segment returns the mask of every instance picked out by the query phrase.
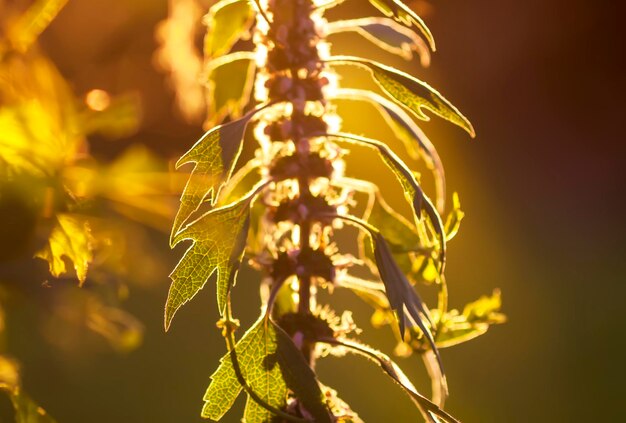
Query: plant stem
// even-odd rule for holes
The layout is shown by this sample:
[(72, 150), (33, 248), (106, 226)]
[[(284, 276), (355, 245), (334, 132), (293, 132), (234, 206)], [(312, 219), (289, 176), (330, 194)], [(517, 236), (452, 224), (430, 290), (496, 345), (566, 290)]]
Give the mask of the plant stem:
[[(312, 0), (268, 0), (266, 14), (269, 22), (259, 22), (258, 26), (262, 36), (258, 41), (265, 44), (267, 55), (265, 67), (261, 71), (262, 78), (267, 78), (264, 85), (267, 90), (267, 98), (257, 95), (257, 99), (291, 104), (290, 113), (269, 123), (267, 133), (271, 141), (291, 141), (293, 145), (292, 164), (298, 169), (297, 174), (287, 176), (295, 179), (296, 199), (282, 198), (283, 202), (294, 204), (291, 208), (298, 217), (292, 221), (294, 230), (299, 230), (299, 241), (297, 247), (295, 273), (299, 282), (297, 312), (304, 319), (312, 314), (315, 271), (312, 267), (310, 258), (319, 253), (311, 242), (313, 228), (315, 223), (311, 218), (312, 211), (320, 201), (311, 191), (311, 181), (320, 176), (311, 174), (314, 164), (313, 160), (321, 161), (310, 138), (323, 131), (327, 126), (322, 116), (311, 113), (307, 106), (318, 101), (324, 110), (326, 102), (322, 88), (328, 82), (321, 74), (325, 66), (319, 56), (317, 46), (320, 38), (312, 15), (315, 10)], [(314, 343), (306, 339), (303, 331), (299, 331), (301, 339), (296, 342), (308, 363), (314, 367)], [(276, 171), (270, 166), (270, 173)], [(267, 29), (262, 28), (268, 23)]]

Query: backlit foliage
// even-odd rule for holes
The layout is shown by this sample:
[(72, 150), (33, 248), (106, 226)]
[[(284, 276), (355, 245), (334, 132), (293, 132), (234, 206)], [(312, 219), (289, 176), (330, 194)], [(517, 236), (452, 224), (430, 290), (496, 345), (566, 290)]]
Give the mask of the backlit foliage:
[[(415, 53), (423, 66), (429, 65), (436, 42), (422, 18), (400, 0), (359, 0), (372, 16), (334, 22), (327, 22), (323, 14), (344, 1), (320, 0), (218, 0), (203, 18), (207, 28), (204, 45), (205, 63), (203, 75), (209, 107), (208, 122), (219, 125), (210, 129), (178, 162), (179, 167), (190, 162), (194, 167), (181, 199), (181, 205), (172, 230), (172, 246), (189, 239), (192, 243), (171, 276), (173, 280), (166, 306), (166, 329), (179, 307), (192, 298), (215, 273), (220, 323), (229, 352), (223, 357), (204, 397), (203, 417), (220, 420), (242, 390), (248, 395), (244, 417), (247, 423), (278, 421), (361, 422), (354, 411), (318, 380), (313, 370), (317, 359), (350, 352), (369, 358), (408, 394), (427, 422), (457, 422), (442, 409), (449, 391), (439, 349), (460, 343), (485, 333), (489, 325), (502, 322), (499, 291), (466, 306), (462, 312), (448, 309), (448, 288), (444, 275), (447, 243), (457, 234), (463, 216), (458, 195), (454, 193), (452, 208), (447, 212), (444, 171), (437, 151), (415, 120), (429, 121), (428, 112), (442, 118), (475, 136), (470, 121), (435, 89), (411, 75), (365, 57), (334, 56), (329, 42), (336, 33), (355, 32), (376, 46), (410, 61)], [(328, 305), (319, 305), (316, 292), (336, 288), (350, 289), (374, 307), (373, 326), (391, 325), (398, 340), (397, 354), (421, 354), (432, 380), (431, 400), (420, 394), (396, 364), (386, 355), (356, 340), (358, 332), (348, 312), (338, 318)], [(342, 129), (338, 105), (344, 102), (364, 102), (373, 106), (389, 126), (388, 136), (399, 138), (412, 159), (421, 159), (436, 181), (433, 198), (422, 189), (419, 175), (384, 142), (363, 136), (359, 128)], [(237, 341), (234, 334), (240, 323), (232, 316), (231, 302), (239, 269), (244, 259), (261, 273), (262, 313), (257, 322)], [(397, 179), (412, 213), (408, 220), (388, 205), (374, 175), (370, 181), (351, 177), (351, 168), (358, 167), (348, 152), (366, 148), (376, 153)], [(368, 71), (385, 96), (369, 90), (338, 86), (338, 76), (357, 67)], [(335, 236), (349, 227), (359, 229), (359, 252), (350, 252)], [(417, 292), (427, 285), (436, 286), (438, 302), (429, 307)], [(243, 143), (257, 143), (253, 159), (242, 163)], [(253, 43), (239, 42), (251, 35)]]
[[(68, 354), (80, 354), (88, 343), (84, 335), (85, 329), (95, 334), (116, 351), (125, 352), (135, 349), (143, 339), (143, 324), (119, 306), (128, 295), (127, 277), (130, 264), (140, 266), (153, 259), (136, 247), (142, 243), (141, 230), (131, 224), (132, 219), (166, 231), (175, 210), (160, 199), (171, 196), (171, 183), (166, 163), (139, 146), (130, 148), (110, 164), (100, 164), (90, 155), (88, 137), (95, 134), (108, 138), (124, 137), (132, 134), (138, 129), (140, 114), (138, 98), (131, 93), (114, 96), (100, 89), (91, 90), (81, 98), (73, 93), (68, 82), (37, 44), (37, 39), (68, 2), (64, 0), (37, 0), (30, 2), (0, 2), (0, 236), (0, 305), (23, 299), (35, 303), (42, 318), (42, 333), (50, 342)], [(11, 356), (4, 340), (0, 344), (0, 390), (8, 394), (15, 409), (15, 418), (18, 423), (52, 422), (51, 417), (31, 399), (22, 386), (18, 362)], [(0, 312), (0, 337), (4, 338), (4, 314)], [(37, 271), (44, 262), (48, 273)]]

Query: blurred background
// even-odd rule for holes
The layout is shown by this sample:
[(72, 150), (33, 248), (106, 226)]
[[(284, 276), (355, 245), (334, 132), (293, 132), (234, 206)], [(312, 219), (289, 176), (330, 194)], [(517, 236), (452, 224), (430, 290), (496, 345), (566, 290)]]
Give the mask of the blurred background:
[[(450, 386), (449, 412), (466, 422), (593, 421), (624, 421), (624, 306), (626, 267), (626, 226), (623, 222), (626, 144), (622, 125), (626, 110), (626, 30), (622, 22), (626, 7), (622, 2), (582, 0), (512, 1), (452, 0), (408, 2), (423, 12), (439, 46), (428, 69), (421, 68), (418, 62), (390, 61), (435, 86), (472, 120), (478, 137), (471, 141), (462, 131), (439, 120), (422, 125), (438, 149), (446, 169), (449, 192), (458, 191), (466, 217), (449, 250), (447, 276), (454, 308), (500, 287), (508, 323), (492, 328), (484, 337), (442, 352)], [(203, 394), (226, 346), (214, 324), (218, 317), (212, 283), (179, 312), (169, 333), (163, 332), (163, 309), (169, 285), (168, 273), (185, 249), (168, 250), (167, 233), (157, 223), (129, 233), (155, 260), (126, 264), (133, 270), (124, 275), (133, 284), (124, 306), (142, 325), (142, 344), (132, 351), (120, 354), (91, 332), (81, 333), (76, 345), (63, 341), (64, 349), (53, 344), (36, 305), (16, 298), (5, 305), (6, 343), (11, 354), (20, 360), (23, 386), (59, 423), (150, 422), (198, 422)], [(167, 0), (71, 0), (40, 39), (40, 49), (53, 61), (76, 95), (81, 98), (95, 88), (115, 96), (131, 92), (139, 96), (143, 116), (139, 129), (131, 135), (112, 138), (96, 134), (89, 137), (90, 152), (100, 163), (114, 163), (130, 146), (143, 145), (164, 163), (179, 156), (202, 135), (201, 123), (187, 124), (174, 106), (175, 100), (166, 73), (155, 68), (156, 26), (168, 16)], [(321, 360), (319, 374), (367, 422), (409, 422), (421, 419), (409, 400), (377, 368), (357, 357)], [(352, 310), (367, 342), (389, 352), (395, 344), (389, 330), (370, 328), (370, 309), (350, 295), (336, 291), (333, 303)], [(235, 313), (247, 325), (259, 315), (258, 278), (252, 270), (245, 269), (235, 290)], [(386, 55), (350, 34), (335, 39), (336, 53), (351, 53), (389, 62)], [(398, 362), (422, 389), (429, 390), (420, 360), (413, 356)], [(363, 15), (363, 2), (350, 0), (330, 17)], [(63, 282), (41, 287), (42, 278), (29, 288), (40, 296), (59, 295)], [(18, 269), (23, 280), (47, 271), (42, 261)], [(359, 121), (375, 134), (380, 123), (356, 113), (346, 118)], [(8, 421), (8, 400), (0, 403), (0, 422)], [(241, 413), (234, 409), (223, 420), (236, 423)], [(361, 162), (366, 175), (376, 163)]]

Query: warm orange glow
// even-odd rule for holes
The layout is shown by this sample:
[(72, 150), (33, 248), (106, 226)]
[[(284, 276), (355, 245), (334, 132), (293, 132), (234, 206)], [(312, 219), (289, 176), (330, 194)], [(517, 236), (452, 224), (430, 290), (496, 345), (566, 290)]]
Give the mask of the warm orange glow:
[(99, 89), (93, 89), (86, 94), (85, 98), (85, 102), (88, 107), (92, 110), (97, 111), (104, 111), (109, 107), (111, 103), (111, 99), (110, 95), (106, 91)]

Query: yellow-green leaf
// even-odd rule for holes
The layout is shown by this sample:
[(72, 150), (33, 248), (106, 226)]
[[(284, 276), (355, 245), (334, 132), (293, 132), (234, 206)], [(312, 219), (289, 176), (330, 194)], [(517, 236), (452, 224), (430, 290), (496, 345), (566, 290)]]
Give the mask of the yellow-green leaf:
[(253, 110), (240, 119), (218, 126), (210, 130), (185, 154), (177, 161), (176, 168), (188, 163), (195, 163), (195, 166), (184, 189), (181, 199), (181, 203), (172, 228), (171, 240), (189, 218), (207, 198), (211, 204), (215, 204), (220, 190), (230, 177), (241, 151), (245, 132), (248, 123), (257, 110)]
[(373, 348), (352, 340), (343, 339), (339, 340), (333, 339), (326, 339), (322, 341), (333, 345), (343, 347), (348, 351), (367, 358), (377, 363), (385, 373), (407, 393), (411, 399), (418, 407), (428, 423), (438, 423), (442, 422), (453, 423), (459, 423), (457, 419), (450, 415), (417, 391), (415, 387), (397, 364), (392, 361), (387, 355)]
[(74, 214), (60, 214), (56, 215), (57, 223), (50, 236), (47, 245), (40, 251), (35, 256), (48, 261), (50, 273), (54, 276), (58, 277), (68, 272), (64, 258), (69, 259), (72, 263), (78, 279), (81, 285), (86, 279), (88, 268), (93, 258), (93, 239), (89, 222), (85, 216)]
[(172, 283), (168, 295), (165, 312), (165, 326), (167, 330), (176, 311), (184, 304), (189, 301), (201, 290), (212, 275), (217, 271), (217, 298), (219, 311), (223, 315), (228, 295), (240, 265), (245, 248), (250, 218), (250, 206), (258, 190), (254, 189), (246, 196), (229, 205), (211, 210), (181, 230), (174, 236), (173, 246), (184, 240), (192, 240), (192, 244), (171, 274)]
[(466, 305), (461, 314), (456, 310), (452, 310), (446, 313), (444, 317), (440, 319), (439, 328), (435, 338), (437, 344), (440, 348), (444, 348), (456, 345), (473, 339), (487, 332), (491, 325), (504, 323), (506, 320), (505, 314), (500, 313), (501, 303), (501, 295), (499, 290), (495, 290), (491, 296), (483, 296), (479, 299)]
[(429, 43), (432, 50), (436, 50), (435, 42), (431, 32), (419, 15), (418, 15), (400, 0), (370, 0), (370, 3), (373, 5), (385, 15), (409, 27), (413, 25), (419, 30)]
[(206, 124), (210, 126), (220, 123), (227, 116), (234, 120), (242, 116), (244, 107), (248, 104), (254, 83), (255, 63), (253, 53), (245, 52), (237, 52), (213, 60), (209, 62), (207, 73), (208, 75), (206, 84), (207, 88), (208, 119)]
[(82, 141), (73, 97), (66, 83), (52, 63), (38, 55), (31, 54), (27, 56), (12, 55), (4, 59), (0, 65), (0, 96), (4, 100), (0, 112), (0, 160), (5, 162), (10, 172), (26, 172), (36, 176), (52, 176), (64, 165), (74, 160), (81, 146)]
[(461, 210), (460, 200), (457, 192), (453, 193), (453, 208), (449, 213), (445, 223), (444, 230), (446, 234), (446, 240), (449, 241), (455, 237), (460, 227), (461, 222), (466, 214)]
[(342, 20), (330, 23), (328, 25), (327, 31), (329, 35), (339, 33), (351, 31), (355, 32), (382, 49), (388, 52), (399, 56), (407, 60), (413, 59), (413, 52), (418, 53), (422, 66), (427, 67), (430, 63), (430, 53), (428, 47), (422, 39), (413, 31), (405, 27), (400, 25), (392, 19), (386, 18), (378, 18), (371, 17), (349, 20)]
[(426, 109), (464, 129), (473, 137), (475, 136), (474, 130), (468, 119), (453, 105), (438, 92), (426, 83), (408, 74), (391, 67), (367, 59), (339, 56), (327, 60), (331, 63), (349, 64), (353, 63), (367, 68), (372, 74), (375, 80), (385, 92), (391, 96), (395, 101), (409, 109), (420, 119), (428, 121), (429, 117), (421, 109)]
[(350, 216), (341, 216), (344, 220), (365, 229), (370, 237), (376, 265), (379, 276), (385, 288), (385, 292), (389, 302), (390, 308), (394, 311), (399, 327), (401, 340), (405, 338), (405, 327), (418, 328), (424, 336), (437, 358), (440, 370), (442, 386), (446, 386), (442, 362), (431, 330), (435, 326), (429, 310), (407, 278), (405, 274), (395, 261), (389, 245), (379, 229), (360, 219)]
[[(284, 411), (287, 399), (288, 390), (291, 390), (318, 423), (331, 422), (317, 378), (291, 339), (285, 332), (268, 319), (261, 317), (252, 328), (248, 330), (232, 351), (223, 357), (217, 371), (211, 376), (212, 380), (204, 397), (205, 404), (202, 411), (202, 417), (219, 420), (231, 407), (245, 385), (246, 391), (250, 390), (265, 404), (278, 410)], [(249, 395), (245, 412), (245, 423), (265, 423), (270, 421), (274, 414), (258, 403)]]
[[(389, 245), (395, 261), (407, 277), (414, 282), (421, 281), (431, 282), (439, 276), (435, 267), (433, 276), (430, 273), (431, 267), (427, 265), (433, 263), (433, 249), (423, 242), (415, 226), (408, 221), (401, 215), (394, 211), (384, 200), (381, 195), (377, 194), (371, 208), (364, 216), (364, 220), (379, 230)], [(365, 234), (360, 234), (359, 239), (361, 257), (374, 264), (374, 253), (371, 243), (367, 242)]]
[[(375, 108), (389, 126), (395, 136), (402, 142), (410, 157), (414, 159), (422, 158), (426, 166), (432, 173), (434, 178), (436, 194), (436, 204), (439, 212), (443, 212), (445, 205), (446, 189), (445, 174), (442, 162), (435, 147), (426, 135), (413, 120), (400, 106), (373, 92), (355, 89), (340, 89), (334, 97), (335, 99), (367, 102)], [(358, 132), (360, 128), (355, 128), (343, 127), (349, 132)]]
[(434, 326), (427, 306), (419, 296), (395, 261), (387, 243), (380, 233), (371, 232), (375, 260), (381, 279), (385, 286), (386, 293), (391, 309), (395, 311), (398, 320), (401, 338), (404, 338), (406, 324), (410, 327), (417, 327), (424, 335), (437, 358), (444, 386), (445, 378), (442, 362), (431, 330)]
[[(327, 136), (335, 138), (339, 141), (345, 141), (354, 144), (368, 147), (376, 150), (379, 154), (383, 161), (395, 175), (402, 187), (406, 198), (413, 210), (414, 219), (416, 228), (432, 227), (438, 239), (439, 265), (438, 272), (442, 273), (445, 265), (446, 239), (441, 218), (431, 201), (423, 192), (414, 174), (402, 160), (385, 144), (379, 141), (341, 132), (340, 134), (330, 134)], [(423, 210), (428, 218), (427, 222), (421, 218)], [(426, 232), (420, 241), (425, 242)]]
[(210, 59), (228, 52), (247, 30), (251, 24), (254, 15), (254, 11), (249, 1), (245, 0), (221, 0), (212, 6), (204, 19), (207, 30), (204, 43), (204, 53), (206, 58)]

